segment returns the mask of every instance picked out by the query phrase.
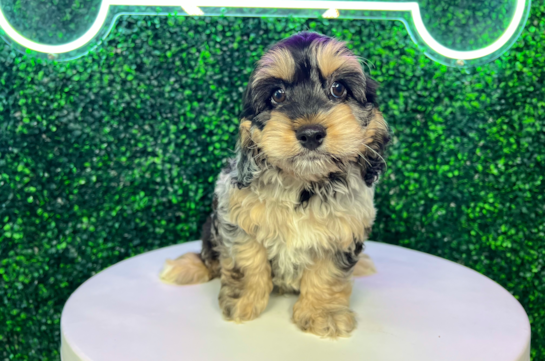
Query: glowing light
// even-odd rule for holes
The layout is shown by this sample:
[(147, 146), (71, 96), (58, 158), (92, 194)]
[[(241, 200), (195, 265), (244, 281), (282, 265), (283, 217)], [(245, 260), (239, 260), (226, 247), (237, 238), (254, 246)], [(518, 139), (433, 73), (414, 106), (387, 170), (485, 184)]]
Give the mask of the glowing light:
[(192, 4), (186, 4), (181, 6), (183, 11), (192, 16), (200, 16), (204, 15), (204, 12), (198, 7)]
[(105, 0), (102, 4), (97, 15), (97, 17), (88, 31), (79, 38), (69, 43), (57, 45), (50, 45), (37, 43), (19, 34), (8, 22), (0, 8), (0, 26), (9, 37), (14, 41), (26, 48), (29, 49), (44, 53), (53, 54), (57, 54), (69, 52), (84, 46), (86, 44), (93, 39), (102, 27), (107, 16), (109, 8), (109, 4), (104, 5), (109, 1)]
[(333, 8), (332, 8), (330, 9), (329, 9), (322, 14), (322, 17), (327, 18), (336, 18), (340, 15), (338, 10)]
[(466, 51), (461, 51), (448, 48), (436, 41), (426, 28), (423, 22), (419, 5), (415, 2), (346, 1), (294, 0), (279, 0), (268, 3), (252, 0), (196, 0), (189, 4), (183, 4), (183, 0), (103, 0), (96, 19), (88, 31), (79, 38), (66, 44), (54, 45), (41, 44), (33, 41), (19, 34), (9, 23), (0, 9), (0, 26), (11, 39), (26, 48), (44, 53), (55, 54), (67, 53), (82, 47), (91, 41), (98, 33), (104, 24), (110, 7), (119, 5), (130, 6), (151, 6), (155, 7), (168, 6), (182, 7), (188, 15), (203, 15), (204, 13), (200, 8), (212, 7), (219, 8), (306, 9), (325, 10), (323, 17), (338, 17), (339, 10), (396, 11), (405, 11), (411, 13), (416, 31), (421, 38), (434, 52), (447, 58), (462, 60), (470, 60), (484, 57), (493, 53), (505, 45), (516, 32), (522, 20), (528, 0), (517, 0), (514, 14), (509, 25), (502, 35), (493, 43), (481, 49)]

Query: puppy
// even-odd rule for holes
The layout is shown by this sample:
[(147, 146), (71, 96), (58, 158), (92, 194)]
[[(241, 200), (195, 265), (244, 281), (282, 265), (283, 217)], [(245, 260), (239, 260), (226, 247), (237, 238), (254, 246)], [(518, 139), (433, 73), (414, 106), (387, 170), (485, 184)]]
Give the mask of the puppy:
[(385, 165), (383, 153), (389, 140), (389, 129), (377, 107), (376, 96), (377, 83), (365, 75), (357, 58), (342, 42), (314, 33), (303, 32), (290, 37), (274, 45), (260, 60), (251, 76), (244, 97), (236, 159), (231, 160), (219, 176), (214, 193), (213, 211), (203, 228), (201, 254), (185, 254), (174, 261), (168, 261), (161, 276), (165, 281), (180, 284), (190, 284), (206, 282), (216, 277), (221, 277), (219, 304), (225, 319), (237, 322), (253, 320), (265, 309), (274, 286), (279, 291), (300, 294), (293, 308), (293, 321), (300, 329), (320, 336), (333, 338), (347, 336), (356, 328), (355, 316), (348, 306), (352, 288), (351, 277), (375, 218), (376, 211), (373, 204), (374, 184)]

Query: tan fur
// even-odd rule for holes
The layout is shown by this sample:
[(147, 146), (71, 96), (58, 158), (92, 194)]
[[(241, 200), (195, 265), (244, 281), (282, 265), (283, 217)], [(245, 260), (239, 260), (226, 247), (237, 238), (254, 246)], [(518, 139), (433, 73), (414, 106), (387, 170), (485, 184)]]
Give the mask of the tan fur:
[(323, 77), (326, 78), (332, 74), (338, 69), (342, 67), (350, 67), (353, 71), (362, 72), (361, 66), (356, 56), (347, 51), (345, 47), (345, 43), (334, 40), (332, 40), (324, 44), (322, 43), (317, 43), (313, 44), (312, 49), (315, 54), (317, 63)]
[(368, 276), (377, 273), (374, 263), (370, 257), (366, 254), (361, 253), (359, 258), (353, 270), (353, 276), (355, 277), (359, 277)]
[[(331, 161), (331, 155), (346, 161), (354, 160), (362, 151), (359, 146), (365, 141), (364, 129), (353, 114), (349, 106), (345, 104), (339, 104), (327, 113), (321, 113), (314, 116), (292, 121), (281, 113), (273, 111), (264, 129), (254, 141), (266, 156), (269, 162), (292, 174), (309, 181), (314, 181), (330, 173), (339, 171), (337, 165)], [(304, 154), (305, 150), (297, 140), (295, 132), (299, 127), (310, 124), (320, 124), (326, 128), (327, 134), (322, 145), (311, 160), (306, 160), (303, 156), (299, 159), (292, 158)], [(316, 161), (315, 157), (323, 157), (322, 161)]]
[(253, 84), (260, 81), (262, 79), (270, 77), (282, 79), (289, 82), (292, 80), (295, 72), (295, 62), (290, 52), (284, 48), (278, 48), (265, 54), (258, 63), (258, 69), (255, 75)]
[(270, 118), (263, 130), (259, 142), (255, 138), (256, 143), (263, 151), (266, 155), (268, 160), (273, 164), (276, 162), (288, 159), (300, 153), (302, 149), (296, 137), (292, 121), (286, 116), (280, 112), (272, 111)]
[(364, 144), (372, 146), (376, 141), (376, 137), (382, 137), (383, 135), (388, 133), (388, 127), (386, 122), (383, 117), (381, 112), (376, 111), (372, 119), (368, 125), (365, 129), (364, 136)]
[[(361, 193), (338, 194), (338, 202), (323, 203), (320, 198), (312, 199), (307, 208), (297, 208), (300, 193), (304, 187), (304, 182), (284, 176), (276, 170), (271, 170), (264, 173), (262, 178), (270, 177), (270, 184), (265, 178), (263, 182), (258, 182), (250, 187), (241, 189), (231, 187), (229, 198), (229, 217), (231, 222), (238, 225), (249, 235), (258, 237), (258, 241), (268, 242), (272, 238), (282, 237), (282, 241), (292, 246), (300, 245), (304, 248), (312, 245), (305, 242), (306, 238), (301, 233), (308, 232), (310, 236), (323, 235), (308, 241), (326, 248), (332, 241), (352, 243), (354, 237), (365, 238), (366, 227), (370, 227), (375, 214), (372, 203), (372, 191), (365, 188), (359, 178), (357, 173), (350, 179)], [(272, 178), (280, 179), (281, 185), (274, 182)], [(357, 207), (357, 213), (353, 207)]]
[(323, 146), (325, 151), (340, 158), (351, 160), (358, 155), (358, 145), (364, 138), (364, 131), (360, 124), (354, 116), (349, 106), (345, 104), (339, 104), (328, 114), (324, 114), (322, 119), (318, 122), (327, 129), (327, 134)]
[(248, 147), (251, 141), (251, 135), (250, 131), (251, 127), (251, 121), (244, 119), (242, 119), (240, 123), (239, 130), (239, 139), (242, 147)]
[(205, 266), (200, 257), (199, 254), (193, 253), (187, 253), (174, 260), (167, 260), (161, 273), (160, 278), (163, 282), (180, 285), (198, 284), (207, 282), (211, 279), (210, 270)]
[(352, 289), (350, 275), (339, 270), (332, 261), (326, 258), (317, 261), (303, 273), (301, 284), (301, 291), (300, 296), (293, 309), (293, 320), (300, 329), (320, 336), (333, 338), (340, 337), (347, 337), (356, 328), (356, 321), (354, 313), (349, 308), (349, 300)]
[(251, 127), (251, 137), (252, 141), (256, 144), (261, 144), (262, 138), (262, 131), (260, 131), (257, 127), (253, 127), (252, 129)]
[[(356, 168), (348, 168), (347, 173), (348, 189), (340, 186), (327, 192), (335, 192), (336, 196), (332, 198), (332, 193), (322, 194), (312, 198), (306, 207), (299, 206), (299, 196), (305, 184), (301, 181), (275, 169), (271, 169), (262, 173), (259, 180), (254, 182), (250, 187), (241, 189), (229, 187), (225, 189), (229, 194), (227, 206), (229, 211), (226, 217), (231, 223), (236, 224), (250, 236), (265, 247), (270, 258), (275, 257), (277, 261), (278, 277), (282, 279), (283, 285), (288, 289), (298, 289), (302, 270), (313, 262), (311, 254), (323, 255), (340, 250), (346, 250), (353, 242), (354, 237), (364, 239), (374, 220), (376, 212), (373, 205), (373, 189), (365, 186)], [(321, 197), (328, 198), (328, 202), (323, 202)]]
[(256, 242), (250, 239), (245, 242), (234, 246), (232, 250), (232, 258), (221, 258), (221, 277), (222, 287), (220, 291), (219, 301), (222, 312), (225, 318), (238, 323), (254, 319), (261, 314), (267, 305), (270, 293), (273, 287), (271, 277), (271, 270), (266, 251), (264, 247)]

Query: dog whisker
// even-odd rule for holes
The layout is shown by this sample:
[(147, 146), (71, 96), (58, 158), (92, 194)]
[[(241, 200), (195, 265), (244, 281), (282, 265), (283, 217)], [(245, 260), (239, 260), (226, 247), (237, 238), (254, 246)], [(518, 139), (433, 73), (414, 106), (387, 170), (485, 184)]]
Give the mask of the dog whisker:
[(360, 157), (371, 167), (372, 165), (366, 157), (360, 152), (358, 152), (359, 157)]
[(385, 165), (387, 165), (387, 164), (383, 157), (376, 151), (370, 147), (365, 144), (363, 144), (364, 146), (370, 150), (380, 158)]
[(371, 72), (371, 69), (376, 67), (375, 66), (369, 59), (368, 59), (361, 57), (358, 56), (357, 59), (360, 63), (368, 67), (369, 72)]

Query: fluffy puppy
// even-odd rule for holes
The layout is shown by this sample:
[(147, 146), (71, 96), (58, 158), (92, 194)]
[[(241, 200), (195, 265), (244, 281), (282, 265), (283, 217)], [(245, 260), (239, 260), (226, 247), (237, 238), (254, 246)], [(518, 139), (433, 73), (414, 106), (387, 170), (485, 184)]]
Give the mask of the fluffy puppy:
[(203, 229), (201, 254), (186, 254), (174, 261), (168, 261), (161, 277), (166, 281), (181, 284), (198, 283), (221, 277), (219, 303), (224, 317), (235, 322), (253, 320), (264, 310), (274, 285), (280, 292), (298, 293), (299, 297), (293, 309), (293, 321), (302, 330), (326, 337), (348, 336), (356, 326), (355, 314), (348, 308), (352, 288), (351, 277), (375, 218), (376, 211), (373, 204), (374, 184), (385, 165), (383, 153), (389, 139), (388, 127), (377, 107), (376, 98), (377, 83), (365, 75), (357, 58), (342, 42), (312, 32), (294, 35), (276, 44), (262, 57), (250, 78), (244, 98), (236, 156), (221, 173), (216, 184), (212, 212)]

